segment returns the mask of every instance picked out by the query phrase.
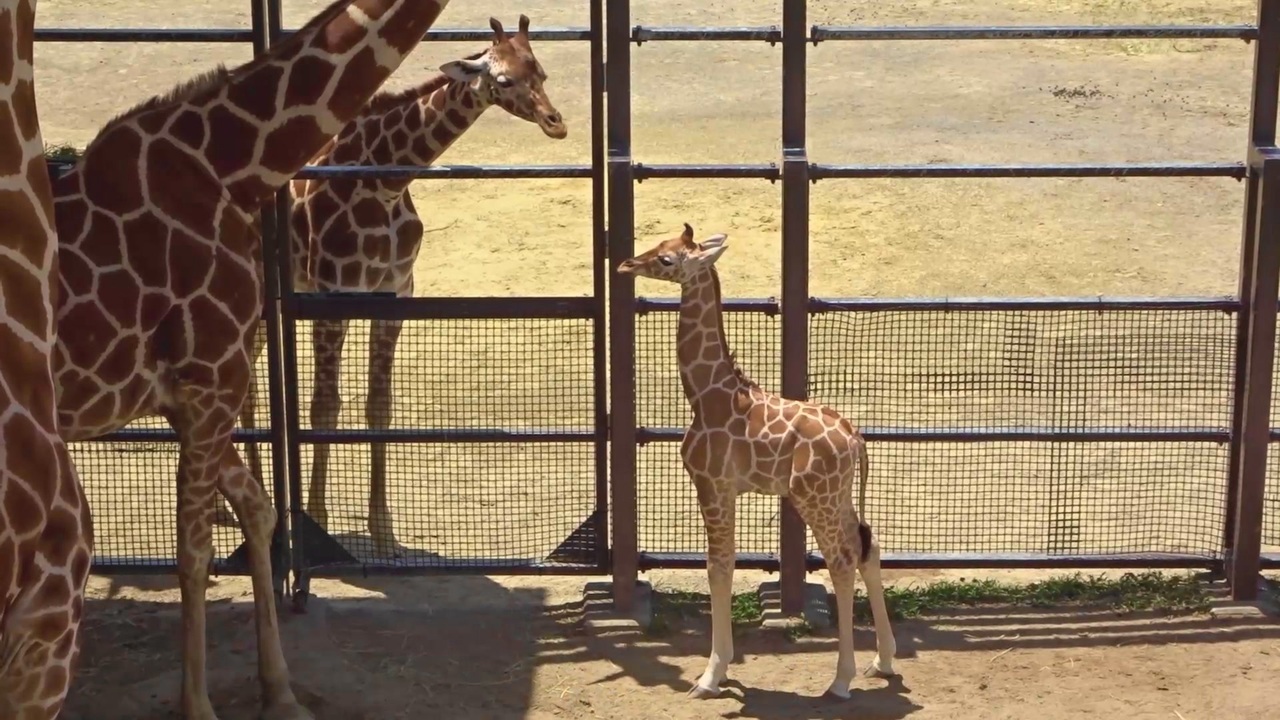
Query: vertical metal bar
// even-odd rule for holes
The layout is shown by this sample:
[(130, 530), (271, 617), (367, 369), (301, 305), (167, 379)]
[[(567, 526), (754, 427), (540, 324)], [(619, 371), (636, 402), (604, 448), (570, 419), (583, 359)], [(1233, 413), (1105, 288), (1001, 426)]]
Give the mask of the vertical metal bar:
[[(1258, 210), (1260, 176), (1256, 167), (1252, 167), (1245, 181), (1245, 195), (1239, 278), (1239, 295), (1244, 305), (1237, 319), (1234, 389), (1227, 496), (1225, 510), (1223, 547), (1225, 560), (1228, 565), (1234, 553), (1239, 492), (1244, 413), (1243, 409), (1249, 384), (1246, 371), (1251, 310), (1249, 299), (1253, 293), (1254, 269), (1256, 260), (1254, 243)], [(1276, 137), (1277, 95), (1280, 90), (1280, 0), (1259, 0), (1257, 14), (1259, 37), (1255, 44), (1249, 137), (1247, 151), (1251, 161), (1256, 148), (1274, 146)]]
[(610, 328), (610, 469), (613, 530), (612, 545), (613, 599), (618, 612), (629, 612), (633, 606), (638, 572), (635, 374), (635, 298), (633, 277), (614, 272), (615, 264), (634, 255), (634, 185), (631, 149), (630, 47), (629, 0), (607, 0), (606, 65), (608, 154), (608, 263)]
[[(266, 348), (268, 372), (268, 392), (272, 455), (273, 498), (276, 510), (276, 526), (273, 534), (271, 554), (274, 587), (279, 598), (286, 592), (289, 566), (289, 538), (287, 528), (287, 509), (289, 505), (286, 482), (284, 405), (279, 332), (279, 274), (274, 260), (280, 244), (272, 208), (263, 208), (259, 215), (263, 244), (264, 279), (262, 316), (267, 336)], [(269, 14), (265, 0), (251, 0), (251, 16), (255, 57), (266, 53), (270, 45), (270, 33)]]
[[(309, 591), (309, 573), (303, 546), (303, 526), (299, 520), (303, 506), (301, 463), (299, 438), (299, 388), (296, 337), (296, 302), (293, 285), (293, 265), (289, 218), (291, 206), (288, 188), (277, 193), (275, 200), (275, 235), (280, 239), (276, 255), (271, 259), (276, 263), (279, 294), (278, 349), (282, 359), (283, 381), (282, 416), (273, 417), (273, 429), (280, 424), (285, 435), (283, 452), (277, 452), (272, 461), (284, 464), (286, 471), (280, 476), (287, 477), (288, 516), (290, 532), (290, 565), (294, 576), (293, 607), (299, 611), (304, 610)], [(281, 0), (265, 0), (271, 42), (277, 42), (283, 35)]]
[(595, 451), (596, 502), (594, 511), (598, 569), (605, 572), (609, 567), (609, 455), (609, 413), (607, 388), (608, 366), (607, 350), (608, 274), (608, 239), (605, 222), (606, 196), (604, 105), (605, 80), (604, 75), (604, 0), (590, 0), (591, 127), (593, 272), (593, 292), (595, 297), (596, 313), (593, 323), (593, 375), (596, 442)]
[[(809, 166), (806, 147), (806, 78), (807, 0), (783, 0), (782, 81), (782, 258), (781, 321), (782, 343), (782, 393), (786, 398), (807, 399), (808, 366), (809, 196)], [(784, 614), (799, 614), (803, 609), (807, 549), (804, 523), (788, 499), (782, 499), (780, 515), (780, 575), (781, 609)]]
[(1243, 403), (1235, 408), (1240, 428), (1240, 454), (1236, 474), (1237, 496), (1232, 550), (1227, 570), (1233, 600), (1256, 600), (1258, 591), (1264, 492), (1270, 431), (1270, 410), (1276, 334), (1277, 298), (1280, 294), (1280, 149), (1262, 148), (1253, 154), (1250, 164), (1261, 177), (1258, 190), (1256, 219), (1253, 225), (1253, 274), (1249, 296), (1245, 301), (1249, 317), (1245, 360)]

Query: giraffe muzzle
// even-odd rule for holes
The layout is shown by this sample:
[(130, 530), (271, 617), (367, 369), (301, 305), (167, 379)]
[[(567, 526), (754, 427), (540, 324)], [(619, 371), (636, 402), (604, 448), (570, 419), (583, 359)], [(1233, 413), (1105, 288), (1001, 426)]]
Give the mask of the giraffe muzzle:
[(539, 126), (547, 136), (556, 139), (564, 139), (568, 133), (568, 129), (561, 114), (557, 111), (553, 111), (546, 113), (539, 113), (537, 121)]

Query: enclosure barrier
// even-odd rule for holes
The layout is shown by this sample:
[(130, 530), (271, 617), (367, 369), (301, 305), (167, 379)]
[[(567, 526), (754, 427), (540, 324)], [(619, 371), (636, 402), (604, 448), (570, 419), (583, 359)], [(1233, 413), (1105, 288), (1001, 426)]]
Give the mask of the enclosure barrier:
[[(675, 178), (727, 178), (782, 182), (782, 298), (726, 302), (731, 335), (756, 379), (789, 397), (821, 399), (849, 412), (880, 381), (897, 385), (871, 394), (883, 407), (865, 425), (880, 474), (872, 485), (871, 517), (888, 545), (887, 567), (1207, 567), (1224, 570), (1238, 600), (1255, 597), (1259, 565), (1280, 560), (1262, 553), (1267, 445), (1280, 437), (1270, 426), (1280, 250), (1280, 157), (1274, 147), (1280, 60), (1280, 1), (1260, 0), (1256, 26), (846, 27), (808, 26), (805, 0), (784, 0), (781, 27), (697, 28), (631, 26), (627, 0), (590, 0), (590, 27), (533, 30), (533, 40), (590, 42), (592, 158), (588, 166), (307, 167), (297, 177), (453, 179), (589, 178), (593, 186), (593, 296), (584, 298), (413, 298), (294, 294), (289, 282), (288, 195), (264, 210), (268, 346), (258, 382), (270, 409), (266, 429), (237, 429), (236, 443), (265, 448), (280, 521), (274, 547), (278, 584), (292, 570), (295, 599), (304, 600), (311, 575), (429, 572), (613, 572), (616, 604), (627, 610), (641, 569), (702, 566), (706, 560), (697, 532), (660, 546), (641, 536), (656, 504), (638, 502), (637, 476), (656, 468), (645, 481), (681, 481), (672, 443), (680, 437), (683, 404), (667, 380), (639, 372), (638, 345), (669, 348), (673, 302), (636, 298), (632, 280), (609, 269), (634, 253), (634, 183)], [(827, 165), (808, 158), (806, 126), (806, 62), (809, 43), (863, 41), (1122, 39), (1237, 39), (1255, 44), (1248, 152), (1244, 163)], [(811, 298), (809, 291), (809, 187), (820, 180), (1039, 177), (1215, 177), (1242, 180), (1246, 192), (1239, 295), (1231, 298), (864, 300)], [(372, 430), (314, 428), (303, 424), (300, 326), (334, 320), (469, 329), (522, 323), (587, 324), (589, 354), (570, 359), (585, 421), (531, 426), (447, 423), (448, 408), (414, 425)], [(484, 459), (539, 447), (552, 471), (571, 476), (578, 462), (588, 466), (589, 507), (573, 508), (556, 522), (580, 518), (550, 553), (532, 554), (560, 525), (508, 526), (516, 540), (496, 556), (483, 545), (449, 557), (420, 552), (392, 560), (365, 557), (314, 524), (304, 510), (304, 450), (366, 447), (386, 465), (386, 453), (479, 453)], [(763, 42), (782, 46), (782, 157), (770, 164), (644, 164), (631, 157), (631, 44), (697, 41)], [(1032, 473), (1084, 467), (1092, 474), (1132, 480), (1144, 462), (1154, 476), (1136, 525), (1082, 514), (1080, 473), (1051, 484), (1045, 514), (1025, 523), (949, 517), (936, 526), (969, 534), (933, 541), (929, 524), (878, 514), (907, 484), (888, 479), (924, 458), (972, 473), (1006, 466), (1015, 446)], [(790, 504), (744, 503), (741, 565), (781, 571), (784, 611), (798, 612), (805, 574), (824, 565)], [(284, 35), (280, 0), (250, 0), (252, 29), (37, 29), (38, 41), (250, 43), (258, 54)], [(989, 402), (923, 425), (906, 423), (902, 409), (929, 402), (913, 361), (954, 366), (930, 382), (977, 383)], [(108, 521), (95, 570), (116, 573), (172, 570), (171, 550), (138, 557), (130, 528)], [(77, 446), (82, 464), (86, 453), (173, 455), (173, 433), (157, 423), (145, 422)], [(921, 331), (949, 323), (985, 340), (989, 355), (976, 367), (961, 367)], [(1125, 417), (1105, 402), (1079, 407), (1099, 372), (1141, 397), (1139, 417)], [(1192, 362), (1138, 370), (1111, 354), (1136, 337)], [(886, 379), (859, 374), (858, 352), (906, 342), (921, 352), (885, 369)], [(996, 480), (978, 484), (990, 514), (1020, 491)], [(436, 29), (427, 40), (481, 42), (488, 30)], [(434, 484), (432, 502), (445, 503), (472, 478), (450, 477)], [(1162, 391), (1195, 405), (1182, 416), (1159, 415)], [(239, 551), (219, 556), (218, 571), (244, 572)], [(1280, 545), (1279, 496), (1265, 532)], [(972, 489), (932, 486), (920, 502)], [(220, 551), (239, 541), (237, 531), (218, 535)], [(691, 494), (682, 485), (671, 501), (689, 503)], [(1090, 337), (1107, 352), (1079, 348)], [(777, 533), (759, 534), (777, 515)], [(1174, 506), (1159, 504), (1172, 488)], [(869, 326), (857, 344), (845, 340)], [(101, 483), (88, 468), (86, 485)]]

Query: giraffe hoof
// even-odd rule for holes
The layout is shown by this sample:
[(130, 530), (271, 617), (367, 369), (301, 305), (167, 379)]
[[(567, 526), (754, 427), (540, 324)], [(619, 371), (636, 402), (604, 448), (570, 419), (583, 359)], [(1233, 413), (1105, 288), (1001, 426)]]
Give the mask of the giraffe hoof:
[(852, 696), (850, 692), (846, 690), (844, 695), (839, 694), (838, 692), (832, 689), (829, 689), (821, 695), (823, 700), (831, 703), (840, 703), (847, 702)]
[(890, 667), (886, 669), (881, 667), (877, 659), (866, 666), (863, 672), (864, 675), (868, 677), (887, 679), (898, 677), (898, 674)]
[(711, 699), (719, 696), (721, 692), (719, 688), (709, 688), (696, 684), (687, 692), (687, 697), (694, 699)]

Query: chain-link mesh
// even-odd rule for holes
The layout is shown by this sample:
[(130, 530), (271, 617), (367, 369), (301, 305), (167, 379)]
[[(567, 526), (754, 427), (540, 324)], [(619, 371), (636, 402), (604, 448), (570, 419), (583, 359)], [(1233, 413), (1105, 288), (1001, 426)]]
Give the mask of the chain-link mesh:
[(1224, 429), (1230, 425), (1234, 359), (1235, 319), (1228, 313), (1205, 310), (1000, 311), (945, 312), (938, 311), (828, 312), (811, 317), (810, 397), (833, 406), (864, 427), (996, 428), (1027, 427), (1060, 430), (1112, 428), (1195, 428)]
[[(398, 558), (374, 548), (368, 523), (373, 464), (369, 443), (329, 445), (326, 491), (328, 530), (359, 561), (415, 566), (507, 566), (564, 562), (595, 563), (599, 543), (591, 522), (596, 505), (593, 389), (594, 385), (592, 325), (589, 320), (535, 319), (449, 319), (404, 321), (396, 349), (390, 397), (370, 397), (369, 367), (382, 322), (351, 321), (346, 335), (338, 392), (343, 401), (336, 425), (340, 429), (367, 429), (366, 409), (371, 403), (396, 431), (483, 431), (575, 433), (576, 441), (439, 442), (399, 443), (386, 446), (385, 488), (394, 527)], [(301, 423), (311, 429), (315, 380), (312, 322), (300, 322), (297, 331)], [(308, 485), (319, 446), (305, 443), (302, 450), (304, 486)], [(315, 511), (309, 489), (304, 487), (304, 506)]]
[[(1139, 428), (1225, 429), (1229, 425), (1235, 326), (1232, 315), (1217, 311), (1146, 310), (977, 312), (904, 311), (820, 313), (810, 317), (810, 395), (833, 406), (859, 425), (885, 431), (895, 428), (1081, 430)], [(1228, 449), (1210, 442), (984, 442), (931, 443), (875, 442), (871, 448), (870, 516), (889, 551), (912, 553), (1028, 553), (1062, 555), (1165, 552), (1215, 556), (1220, 555)], [(695, 496), (683, 472), (676, 443), (655, 443), (639, 453), (640, 548), (652, 552), (701, 552), (706, 546)], [(653, 312), (637, 319), (639, 425), (683, 428), (689, 417), (675, 364), (675, 312)], [(779, 390), (780, 322), (764, 313), (727, 312), (726, 333), (744, 368), (766, 388)], [(777, 551), (777, 500), (745, 495), (739, 505), (738, 551)]]
[[(1280, 443), (1273, 442), (1269, 445), (1263, 513), (1262, 537), (1261, 541), (1263, 552), (1280, 553)], [(1276, 425), (1276, 416), (1272, 414), (1272, 425)], [(1280, 391), (1280, 384), (1275, 387)]]

